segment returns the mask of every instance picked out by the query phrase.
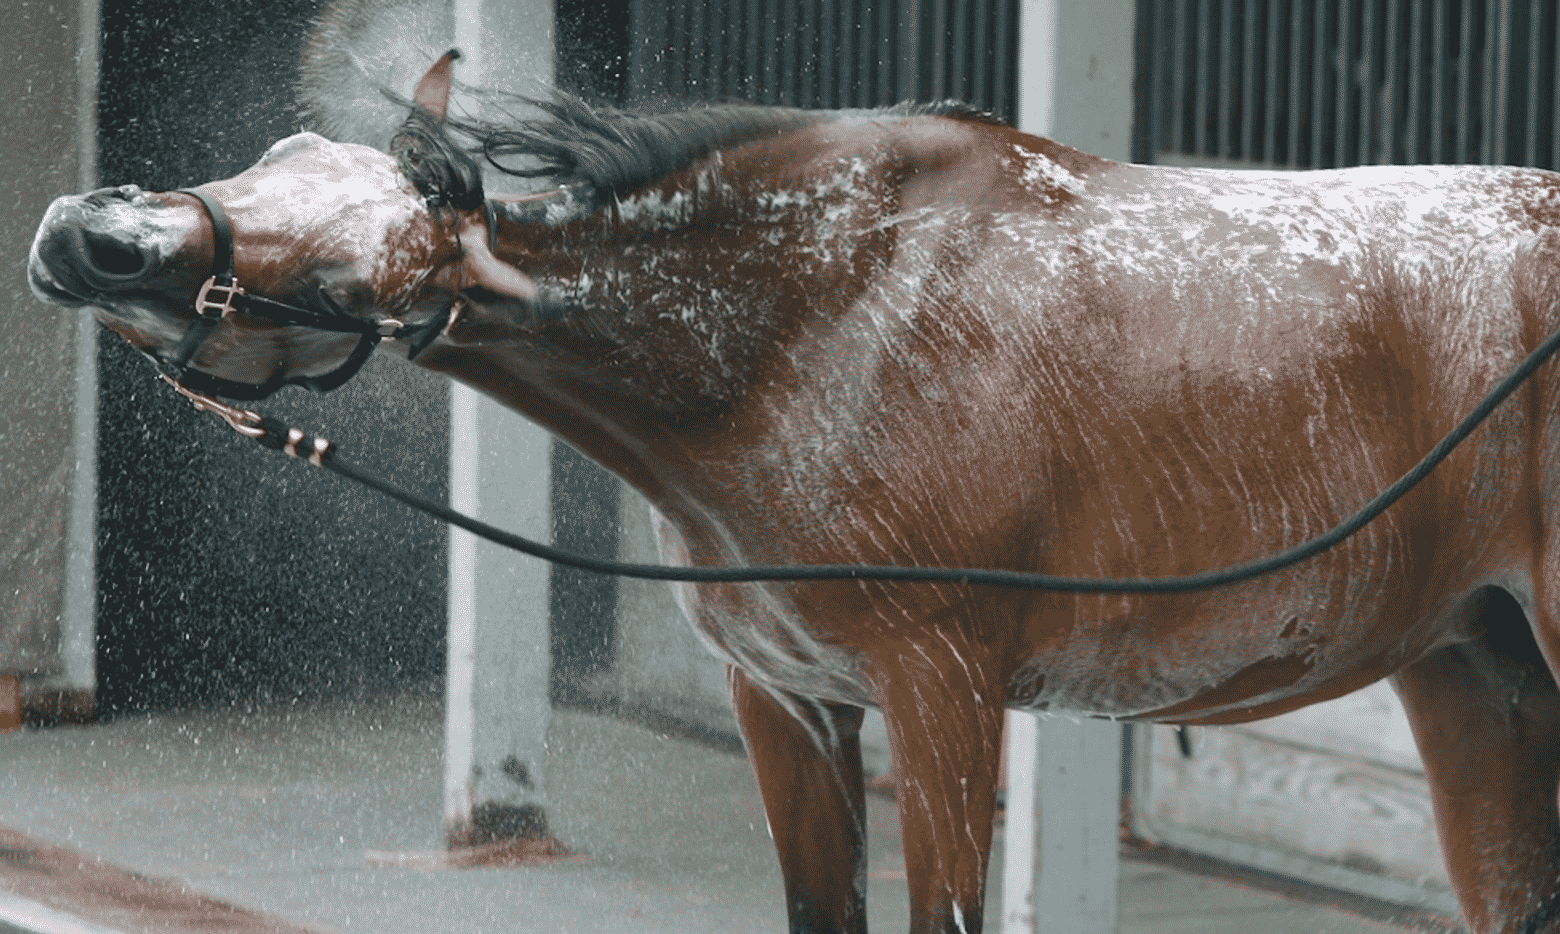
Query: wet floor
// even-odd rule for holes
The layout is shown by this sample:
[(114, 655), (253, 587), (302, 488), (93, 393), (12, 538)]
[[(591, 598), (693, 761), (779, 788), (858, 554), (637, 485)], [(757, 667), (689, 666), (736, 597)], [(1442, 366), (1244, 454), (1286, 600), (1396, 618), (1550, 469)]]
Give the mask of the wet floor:
[[(549, 732), (553, 831), (585, 859), (516, 867), (439, 869), (442, 707), (435, 696), (403, 696), (247, 711), (206, 711), (133, 717), (93, 726), (0, 735), (0, 934), (48, 930), (26, 912), (58, 912), (82, 925), (81, 934), (169, 930), (442, 934), (527, 931), (674, 934), (784, 931), (780, 882), (747, 762), (736, 753), (604, 715), (559, 711)], [(1154, 859), (1129, 857), (1122, 863), (1121, 934), (1388, 934), (1420, 929), (1406, 916), (1395, 921)], [(892, 800), (869, 797), (869, 920), (874, 931), (904, 931), (908, 925), (904, 872)], [(989, 897), (994, 920), (1000, 900), (998, 871)]]

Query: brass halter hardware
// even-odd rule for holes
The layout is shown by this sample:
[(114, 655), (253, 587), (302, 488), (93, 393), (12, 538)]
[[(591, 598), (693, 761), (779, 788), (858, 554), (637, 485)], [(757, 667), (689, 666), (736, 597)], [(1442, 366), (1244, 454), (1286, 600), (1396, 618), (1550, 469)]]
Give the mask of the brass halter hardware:
[(197, 411), (209, 412), (218, 416), (237, 432), (251, 438), (258, 438), (267, 434), (261, 426), (262, 416), (257, 412), (228, 405), (208, 396), (190, 390), (168, 374), (164, 373), (160, 377), (171, 386), (175, 391), (188, 400)]
[[(219, 283), (217, 275), (212, 275), (201, 287), (195, 301), (195, 309), (198, 314), (203, 316), (210, 312), (224, 318), (235, 310), (233, 303), (238, 296), (247, 294), (235, 277), (227, 277), (226, 283)], [(211, 300), (212, 292), (219, 293), (220, 301)]]

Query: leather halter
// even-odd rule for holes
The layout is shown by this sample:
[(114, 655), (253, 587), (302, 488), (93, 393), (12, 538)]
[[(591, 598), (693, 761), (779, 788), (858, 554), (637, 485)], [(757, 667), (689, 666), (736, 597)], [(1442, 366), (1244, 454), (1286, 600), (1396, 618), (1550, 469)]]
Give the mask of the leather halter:
[[(213, 272), (200, 289), (194, 304), (198, 316), (168, 355), (151, 355), (165, 379), (193, 393), (249, 401), (265, 398), (284, 385), (299, 385), (318, 392), (332, 391), (357, 374), (381, 339), (409, 339), (408, 359), (413, 359), (436, 338), (450, 320), (453, 305), (422, 324), (408, 325), (390, 317), (376, 323), (349, 315), (322, 289), (319, 294), (327, 312), (286, 304), (249, 293), (241, 287), (234, 273), (233, 229), (224, 209), (212, 196), (195, 189), (176, 189), (199, 200), (209, 216), (214, 230)], [(263, 383), (247, 383), (218, 377), (190, 368), (190, 360), (223, 319), (234, 312), (264, 319), (276, 325), (361, 335), (357, 345), (342, 365), (324, 375), (285, 377), (281, 366)], [(490, 239), (495, 235), (493, 208), (488, 204), (486, 212)]]

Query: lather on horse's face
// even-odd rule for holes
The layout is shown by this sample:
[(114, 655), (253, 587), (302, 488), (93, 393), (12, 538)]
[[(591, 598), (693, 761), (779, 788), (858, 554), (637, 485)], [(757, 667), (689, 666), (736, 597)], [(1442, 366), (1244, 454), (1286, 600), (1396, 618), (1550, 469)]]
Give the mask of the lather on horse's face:
[[(390, 156), (367, 147), (331, 142), (309, 132), (276, 142), (255, 166), (236, 176), (201, 186), (224, 207), (233, 224), (236, 279), (245, 290), (282, 302), (319, 308), (325, 298), (356, 316), (376, 311), (413, 322), (449, 305), (462, 282), (437, 275), (460, 255), (454, 236), (430, 212)], [(179, 193), (147, 193), (132, 185), (56, 199), (41, 225), (30, 256), (29, 272), (34, 292), (47, 300), (94, 308), (100, 320), (139, 349), (155, 354), (175, 346), (195, 315), (193, 298), (212, 272), (212, 225), (195, 198)], [(356, 337), (275, 325), (242, 315), (231, 315), (191, 361), (198, 370), (229, 379), (260, 383), (284, 366), (290, 375), (312, 375), (330, 370), (352, 350)]]

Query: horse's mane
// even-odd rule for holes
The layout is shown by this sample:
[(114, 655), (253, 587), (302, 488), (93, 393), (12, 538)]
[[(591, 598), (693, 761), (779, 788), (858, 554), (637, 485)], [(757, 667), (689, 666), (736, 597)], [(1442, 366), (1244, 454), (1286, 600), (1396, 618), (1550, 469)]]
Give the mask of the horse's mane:
[[(960, 102), (908, 103), (873, 111), (819, 111), (734, 104), (650, 112), (591, 106), (578, 97), (558, 92), (549, 100), (518, 99), (544, 116), (501, 123), (452, 118), (442, 124), (428, 113), (415, 111), (392, 147), (406, 176), (437, 203), (457, 204), (471, 195), (448, 188), (470, 178), (478, 156), (499, 171), (517, 177), (546, 179), (551, 185), (569, 189), (578, 206), (568, 214), (591, 213), (621, 196), (679, 170), (717, 150), (835, 120), (845, 115), (894, 117), (933, 116), (997, 123), (991, 116)], [(468, 142), (456, 144), (456, 134)]]

